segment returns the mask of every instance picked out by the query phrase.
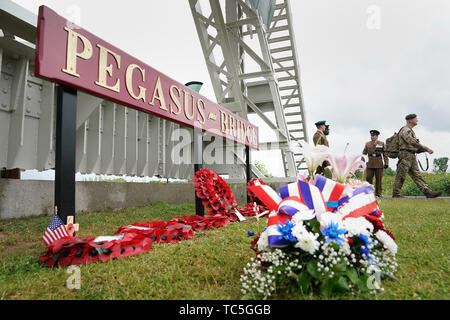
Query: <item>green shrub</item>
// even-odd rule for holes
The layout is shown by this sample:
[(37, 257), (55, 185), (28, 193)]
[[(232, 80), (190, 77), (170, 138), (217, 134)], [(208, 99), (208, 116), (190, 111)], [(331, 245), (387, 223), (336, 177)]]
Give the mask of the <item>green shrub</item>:
[(389, 167), (383, 171), (383, 176), (394, 176), (396, 175), (396, 171)]
[[(444, 190), (443, 196), (450, 196), (450, 173), (441, 174), (421, 173), (424, 179), (432, 190)], [(417, 186), (408, 175), (402, 188), (402, 195), (409, 196), (423, 196), (423, 194)], [(395, 176), (386, 176), (386, 174), (383, 178), (383, 195), (392, 195), (393, 185), (395, 180)]]

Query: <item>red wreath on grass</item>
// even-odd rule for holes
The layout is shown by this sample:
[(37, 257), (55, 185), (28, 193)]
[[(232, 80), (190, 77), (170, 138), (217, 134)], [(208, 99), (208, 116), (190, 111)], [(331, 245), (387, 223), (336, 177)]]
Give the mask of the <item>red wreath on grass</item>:
[(253, 217), (263, 212), (269, 210), (264, 206), (259, 205), (255, 202), (254, 202), (246, 204), (244, 207), (240, 207), (236, 208), (244, 217)]
[(250, 189), (249, 187), (254, 186), (258, 183), (262, 185), (267, 185), (265, 182), (259, 179), (254, 178), (250, 180), (247, 185), (247, 190), (249, 197), (251, 200), (251, 201), (256, 203), (259, 207), (259, 213), (269, 210), (270, 209), (266, 206), (264, 204)]
[(118, 238), (113, 240), (96, 242), (94, 237), (83, 238), (70, 236), (65, 237), (50, 244), (46, 253), (39, 258), (41, 262), (50, 267), (64, 266), (84, 264), (100, 261), (104, 262), (113, 259), (136, 255), (148, 252), (154, 242), (176, 243), (179, 241), (194, 238), (194, 231), (215, 228), (224, 227), (237, 220), (234, 210), (239, 209), (246, 213), (254, 215), (255, 209), (259, 212), (263, 212), (265, 207), (252, 203), (237, 209), (237, 204), (234, 196), (229, 187), (217, 173), (203, 168), (197, 172), (194, 178), (194, 185), (198, 196), (211, 215), (199, 216), (182, 216), (166, 221), (157, 221), (133, 224), (120, 227), (114, 234)]
[(199, 169), (196, 173), (193, 179), (197, 197), (201, 199), (203, 204), (211, 215), (214, 216), (218, 214), (226, 216), (232, 221), (236, 221), (237, 218), (233, 211), (237, 207), (237, 203), (231, 190), (224, 180), (216, 172), (206, 169)]
[(173, 219), (169, 221), (158, 221), (142, 223), (136, 223), (120, 227), (114, 234), (116, 236), (122, 235), (121, 239), (106, 241), (96, 242), (94, 237), (81, 238), (79, 237), (66, 237), (52, 243), (45, 254), (38, 259), (50, 267), (84, 264), (95, 262), (99, 260), (105, 262), (111, 259), (119, 258), (136, 255), (148, 252), (154, 242), (176, 243), (182, 240), (190, 239), (194, 237), (194, 231), (212, 228), (217, 228), (226, 226), (230, 224), (230, 220), (224, 216), (207, 216), (203, 217), (195, 215), (196, 216), (184, 216)]

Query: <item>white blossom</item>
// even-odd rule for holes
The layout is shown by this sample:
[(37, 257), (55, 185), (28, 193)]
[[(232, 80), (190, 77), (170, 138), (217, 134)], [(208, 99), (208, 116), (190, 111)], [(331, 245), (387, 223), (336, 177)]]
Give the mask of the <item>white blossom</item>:
[(368, 220), (363, 217), (360, 217), (356, 218), (348, 218), (344, 220), (343, 221), (343, 225), (346, 230), (348, 230), (349, 236), (356, 236), (360, 234), (362, 234), (368, 236), (373, 232), (373, 226)]
[(270, 249), (268, 241), (268, 230), (264, 230), (260, 235), (260, 237), (257, 242), (257, 247), (259, 251), (266, 251)]
[(379, 230), (375, 235), (379, 241), (383, 244), (383, 246), (393, 254), (395, 255), (397, 252), (398, 247), (394, 240), (385, 232), (381, 230)]
[(319, 235), (318, 234), (314, 234), (306, 231), (306, 232), (301, 233), (297, 239), (298, 239), (298, 241), (295, 245), (295, 247), (297, 247), (311, 254), (314, 254), (319, 248), (320, 247), (320, 243), (315, 239), (317, 239)]

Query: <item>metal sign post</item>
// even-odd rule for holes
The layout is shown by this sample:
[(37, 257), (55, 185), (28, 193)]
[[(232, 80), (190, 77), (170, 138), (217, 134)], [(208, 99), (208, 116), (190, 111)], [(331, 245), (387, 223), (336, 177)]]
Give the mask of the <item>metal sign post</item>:
[(75, 220), (75, 173), (76, 151), (76, 130), (77, 108), (77, 90), (75, 89), (61, 85), (58, 87), (57, 100), (56, 131), (55, 160), (55, 205), (58, 209), (58, 214), (63, 222), (67, 225), (67, 216), (73, 216)]
[[(250, 153), (250, 149), (247, 145), (245, 148), (246, 158), (246, 178), (247, 186), (250, 181), (251, 179), (251, 162)], [(247, 192), (247, 203), (250, 203), (251, 201), (250, 197)]]
[[(203, 133), (199, 130), (195, 129), (193, 130), (194, 136), (194, 175), (198, 170), (202, 169), (203, 159), (203, 151), (202, 153), (203, 145)], [(197, 197), (195, 190), (194, 189), (195, 197), (195, 201), (196, 215), (203, 216), (204, 216), (204, 207), (201, 199)]]
[[(194, 151), (194, 174), (203, 167), (203, 134), (201, 130), (195, 128), (193, 129)], [(196, 215), (204, 216), (204, 207), (201, 199), (197, 197), (196, 191), (194, 190), (195, 197), (195, 201)], [(203, 84), (204, 83), (196, 81), (192, 81), (185, 84), (188, 87), (197, 92), (199, 92)]]

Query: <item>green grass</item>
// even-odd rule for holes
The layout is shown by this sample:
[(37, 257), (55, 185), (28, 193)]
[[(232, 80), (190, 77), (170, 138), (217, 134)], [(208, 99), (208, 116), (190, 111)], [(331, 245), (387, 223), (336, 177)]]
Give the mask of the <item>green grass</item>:
[[(242, 299), (239, 277), (243, 268), (254, 254), (249, 245), (254, 237), (247, 237), (248, 229), (258, 233), (264, 229), (267, 220), (263, 219), (258, 222), (235, 223), (223, 228), (195, 232), (195, 238), (174, 244), (154, 243), (150, 252), (137, 256), (80, 266), (81, 276), (81, 290), (70, 290), (65, 286), (69, 275), (66, 268), (48, 268), (37, 261), (46, 248), (40, 238), (49, 221), (49, 216), (38, 217), (0, 221), (0, 299), (208, 299), (213, 300)], [(399, 266), (397, 276), (400, 281), (383, 281), (385, 292), (375, 295), (344, 296), (343, 299), (449, 299), (449, 256), (448, 252), (449, 234), (450, 201), (441, 199), (425, 200), (382, 199), (379, 204), (385, 215), (386, 226), (396, 235), (399, 251), (397, 255)], [(174, 217), (194, 214), (194, 205), (172, 205), (159, 203), (148, 206), (124, 209), (119, 211), (81, 213), (76, 216), (81, 229), (78, 235), (83, 237), (113, 234), (120, 226), (135, 222), (169, 220)], [(302, 296), (282, 291), (276, 299), (317, 299), (318, 297)]]

